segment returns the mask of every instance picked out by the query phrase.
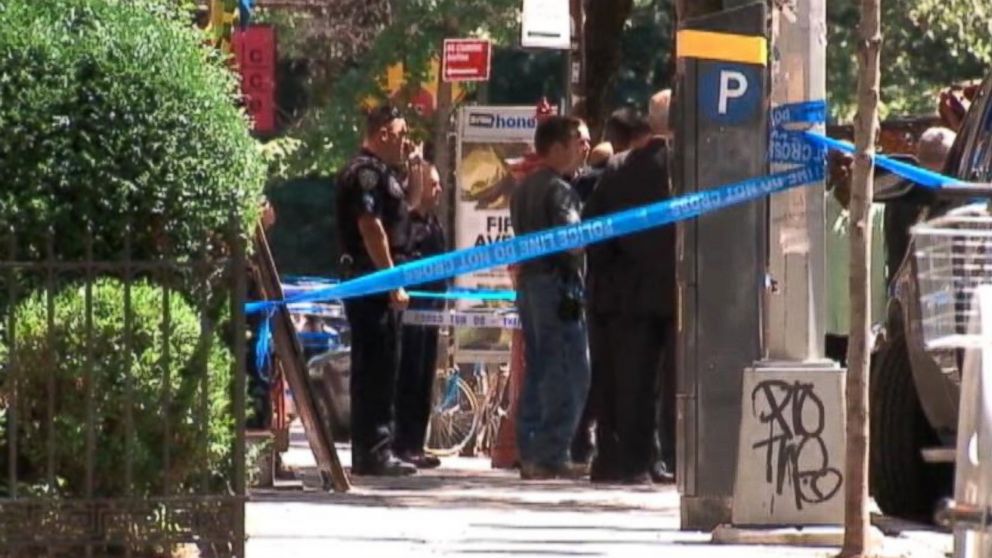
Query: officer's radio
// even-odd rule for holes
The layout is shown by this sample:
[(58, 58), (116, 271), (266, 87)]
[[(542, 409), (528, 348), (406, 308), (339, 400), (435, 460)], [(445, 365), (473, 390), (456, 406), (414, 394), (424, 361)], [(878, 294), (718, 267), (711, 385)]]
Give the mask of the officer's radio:
[(561, 298), (558, 309), (558, 316), (562, 321), (569, 322), (581, 320), (584, 303), (583, 289), (580, 282), (570, 281), (562, 281), (561, 286)]
[(339, 274), (342, 280), (347, 280), (355, 277), (354, 260), (351, 255), (346, 253), (341, 255), (338, 262)]

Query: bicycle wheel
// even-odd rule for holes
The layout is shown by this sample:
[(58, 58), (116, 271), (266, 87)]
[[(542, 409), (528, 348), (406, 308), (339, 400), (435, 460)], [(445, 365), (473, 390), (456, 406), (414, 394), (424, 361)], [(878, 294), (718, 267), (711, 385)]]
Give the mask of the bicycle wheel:
[(508, 371), (500, 369), (489, 374), (487, 382), (487, 390), (484, 401), (481, 423), (479, 427), (479, 450), (490, 456), (492, 450), (496, 443), (503, 422), (508, 413), (509, 402), (508, 393), (509, 376)]
[(470, 386), (458, 375), (457, 371), (450, 371), (446, 374), (439, 375), (434, 383), (433, 396), (433, 405), (426, 436), (426, 450), (432, 454), (444, 456), (457, 454), (472, 440), (478, 425), (479, 416), (478, 401)]

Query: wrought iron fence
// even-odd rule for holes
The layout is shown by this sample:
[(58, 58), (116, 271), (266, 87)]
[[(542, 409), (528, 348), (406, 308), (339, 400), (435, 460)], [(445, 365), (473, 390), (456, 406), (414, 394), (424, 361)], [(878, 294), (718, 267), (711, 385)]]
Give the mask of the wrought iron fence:
[(106, 257), (92, 236), (84, 233), (82, 254), (64, 254), (53, 235), (35, 247), (11, 232), (0, 246), (0, 408), (0, 557), (114, 556), (244, 556), (245, 448), (244, 316), (245, 268), (244, 244), (236, 232), (221, 238), (207, 236), (196, 254), (174, 254), (158, 259), (135, 260), (126, 232), (120, 258)]

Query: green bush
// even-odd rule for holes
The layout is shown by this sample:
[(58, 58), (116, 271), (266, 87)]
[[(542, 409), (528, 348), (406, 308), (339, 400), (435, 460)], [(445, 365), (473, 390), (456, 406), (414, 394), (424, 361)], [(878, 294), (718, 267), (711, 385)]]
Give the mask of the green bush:
[[(125, 496), (127, 394), (129, 379), (134, 432), (131, 447), (134, 496), (161, 494), (167, 478), (174, 493), (196, 488), (201, 480), (219, 481), (229, 474), (234, 423), (231, 411), (231, 354), (211, 331), (201, 331), (201, 314), (174, 293), (169, 298), (168, 354), (166, 350), (163, 290), (144, 282), (132, 283), (130, 350), (125, 352), (124, 285), (115, 279), (99, 279), (91, 286), (92, 334), (89, 357), (87, 351), (85, 289), (80, 283), (61, 290), (54, 298), (54, 327), (49, 333), (45, 293), (37, 292), (15, 307), (16, 343), (13, 353), (8, 346), (0, 346), (0, 362), (5, 363), (0, 376), (0, 401), (11, 402), (13, 374), (18, 388), (18, 473), (24, 488), (78, 497), (84, 493), (86, 475), (87, 421), (87, 371), (92, 365), (95, 445), (95, 495), (102, 497)], [(54, 388), (54, 439), (56, 487), (47, 486), (48, 440), (47, 416), (50, 375)], [(7, 471), (7, 437), (0, 440), (0, 470)], [(165, 371), (169, 371), (168, 414), (163, 409)], [(201, 420), (204, 373), (206, 377), (206, 422)], [(169, 468), (165, 468), (165, 446), (169, 446)]]
[(85, 253), (81, 233), (87, 225), (94, 228), (96, 257), (119, 257), (127, 225), (132, 227), (133, 257), (143, 258), (171, 251), (179, 256), (194, 253), (199, 240), (225, 228), (232, 213), (248, 224), (255, 220), (266, 169), (236, 98), (236, 82), (221, 55), (205, 44), (205, 35), (193, 26), (188, 13), (178, 10), (172, 0), (0, 0), (0, 224), (15, 228), (34, 256), (43, 255), (44, 233), (54, 230), (58, 258), (79, 258)]

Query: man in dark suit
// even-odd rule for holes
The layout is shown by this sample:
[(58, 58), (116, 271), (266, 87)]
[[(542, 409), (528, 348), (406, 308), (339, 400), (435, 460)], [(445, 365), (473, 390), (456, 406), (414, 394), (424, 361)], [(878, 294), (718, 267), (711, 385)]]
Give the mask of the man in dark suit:
[[(659, 454), (654, 440), (659, 402), (675, 399), (665, 392), (659, 397), (660, 384), (674, 395), (674, 383), (664, 381), (675, 373), (662, 363), (672, 332), (675, 309), (675, 227), (664, 226), (587, 247), (591, 361), (596, 389), (597, 450), (591, 473), (593, 482), (645, 483), (652, 479), (672, 481), (672, 474), (651, 475)], [(583, 218), (590, 218), (660, 201), (671, 197), (668, 166), (668, 144), (661, 126), (652, 126), (655, 135), (646, 134), (634, 139), (631, 150), (613, 157), (584, 209)], [(673, 454), (674, 428), (662, 427), (661, 457)], [(664, 464), (670, 471), (673, 463)]]
[[(588, 160), (589, 166), (573, 182), (573, 187), (583, 203), (587, 202), (606, 169), (613, 154), (627, 151), (635, 141), (642, 143), (652, 134), (649, 123), (634, 107), (625, 107), (615, 110), (604, 125), (605, 141), (593, 149)], [(595, 428), (598, 385), (598, 376), (594, 371), (590, 389), (590, 393), (572, 444), (572, 457), (574, 461), (588, 464), (594, 450), (593, 432)], [(592, 336), (599, 327), (591, 323), (596, 318), (590, 314), (589, 335)]]

